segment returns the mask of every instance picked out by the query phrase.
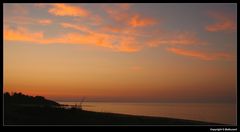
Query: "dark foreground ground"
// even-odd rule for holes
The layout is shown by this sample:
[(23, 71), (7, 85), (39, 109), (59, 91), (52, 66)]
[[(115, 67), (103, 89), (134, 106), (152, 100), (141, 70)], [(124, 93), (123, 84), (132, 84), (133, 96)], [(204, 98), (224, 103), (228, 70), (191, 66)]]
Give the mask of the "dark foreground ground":
[(14, 93), (10, 94), (5, 92), (4, 97), (4, 125), (221, 125), (212, 123), (196, 121), (178, 119), (157, 117), (138, 116), (119, 114), (110, 113), (94, 112), (82, 110), (77, 107), (70, 107), (70, 109), (63, 108), (62, 106), (56, 102), (46, 99), (42, 96), (38, 96), (32, 97), (34, 96), (25, 95), (21, 93)]
[(220, 125), (218, 124), (196, 121), (178, 119), (168, 118), (157, 117), (137, 116), (120, 114), (106, 113), (86, 111), (84, 110), (72, 108), (73, 109), (57, 108), (51, 107), (29, 106), (24, 106), (10, 105), (5, 107), (4, 116), (4, 125)]

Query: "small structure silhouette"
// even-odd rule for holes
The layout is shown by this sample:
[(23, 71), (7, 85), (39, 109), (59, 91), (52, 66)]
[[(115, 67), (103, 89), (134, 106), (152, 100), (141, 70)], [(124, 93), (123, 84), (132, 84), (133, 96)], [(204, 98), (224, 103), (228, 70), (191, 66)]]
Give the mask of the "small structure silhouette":
[(79, 103), (80, 104), (74, 103), (76, 104), (72, 106), (71, 109), (78, 109), (82, 110), (83, 106), (83, 103), (85, 99), (85, 97), (83, 97)]

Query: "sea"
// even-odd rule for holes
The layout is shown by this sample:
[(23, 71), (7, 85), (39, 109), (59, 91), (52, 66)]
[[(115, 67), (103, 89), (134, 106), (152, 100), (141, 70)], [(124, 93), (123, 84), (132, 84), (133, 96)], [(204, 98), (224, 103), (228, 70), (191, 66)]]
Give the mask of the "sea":
[[(157, 117), (166, 117), (182, 119), (187, 119), (191, 120), (204, 121), (208, 122), (225, 124), (230, 125), (237, 125), (237, 104), (225, 103), (140, 103), (112, 102), (83, 102), (81, 105), (82, 105), (82, 109), (90, 111), (102, 112), (115, 113), (125, 114), (136, 115), (152, 116)], [(81, 102), (59, 102), (57, 103), (68, 105), (80, 105), (80, 103)]]

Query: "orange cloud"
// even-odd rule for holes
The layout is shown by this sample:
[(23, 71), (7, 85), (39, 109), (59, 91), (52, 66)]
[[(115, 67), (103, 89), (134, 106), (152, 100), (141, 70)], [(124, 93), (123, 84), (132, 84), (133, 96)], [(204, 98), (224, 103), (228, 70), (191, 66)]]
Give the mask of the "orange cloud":
[(143, 18), (139, 16), (141, 15), (133, 15), (130, 19), (128, 23), (130, 26), (135, 27), (141, 27), (155, 24), (156, 22), (156, 20), (149, 18)]
[(151, 18), (146, 18), (136, 13), (132, 12), (128, 10), (130, 8), (129, 4), (123, 5), (125, 4), (121, 4), (115, 7), (108, 7), (108, 6), (104, 8), (104, 9), (109, 16), (114, 20), (117, 22), (120, 22), (132, 27), (140, 27), (152, 25), (156, 23), (156, 20)]
[[(139, 41), (137, 37), (128, 35), (120, 34), (112, 35), (114, 34), (103, 33), (93, 30), (87, 27), (72, 24), (68, 23), (62, 23), (61, 25), (66, 28), (71, 28), (85, 32), (83, 33), (85, 34), (79, 33), (67, 33), (60, 36), (55, 37), (51, 38), (45, 38), (43, 32), (34, 32), (28, 30), (28, 29), (21, 27), (22, 28), (11, 29), (8, 25), (4, 26), (4, 40), (11, 41), (18, 41), (29, 42), (39, 44), (69, 44), (90, 45), (97, 46), (106, 48), (119, 52), (137, 52), (141, 50), (146, 46), (147, 46), (145, 42), (144, 41), (138, 42)], [(186, 56), (194, 57), (203, 60), (211, 61), (212, 60), (232, 60), (233, 56), (227, 53), (220, 52), (218, 53), (208, 53), (196, 51), (182, 49), (176, 48), (167, 48), (167, 50), (176, 54)], [(183, 40), (177, 43), (181, 44), (184, 42), (189, 42), (187, 41), (183, 41)], [(167, 41), (175, 44), (178, 42), (173, 41)], [(180, 38), (182, 37), (177, 37)]]
[(52, 23), (52, 20), (48, 19), (42, 19), (38, 21), (38, 23), (44, 25), (48, 25)]
[(122, 36), (121, 38), (117, 38), (118, 40), (118, 45), (115, 45), (115, 49), (113, 50), (124, 52), (135, 52), (140, 51), (143, 47), (144, 46), (140, 45), (142, 43), (137, 42), (136, 38), (131, 36)]
[(13, 41), (19, 41), (32, 42), (40, 44), (52, 44), (56, 43), (61, 44), (90, 44), (100, 46), (102, 47), (113, 48), (111, 40), (112, 41), (113, 41), (111, 36), (106, 34), (91, 33), (91, 34), (84, 35), (76, 33), (70, 33), (54, 38), (44, 38), (43, 32), (31, 32), (28, 30), (24, 28), (10, 29), (9, 27), (5, 27), (4, 30), (4, 40)]
[(7, 28), (5, 29), (4, 30), (4, 40), (13, 41), (19, 41), (30, 42), (38, 44), (78, 44), (85, 45), (87, 44), (99, 46), (107, 48), (113, 48), (112, 44), (111, 43), (111, 38), (108, 37), (110, 36), (96, 34), (86, 35), (84, 35), (76, 33), (70, 33), (54, 38), (44, 38), (42, 32), (38, 32), (34, 33), (30, 32), (26, 29), (22, 28), (17, 28), (19, 29), (14, 30)]
[(85, 32), (83, 33), (85, 34), (79, 33), (68, 33), (52, 38), (45, 38), (43, 32), (31, 32), (28, 30), (24, 28), (20, 28), (12, 29), (6, 26), (4, 29), (4, 40), (13, 41), (19, 41), (30, 42), (38, 44), (70, 44), (89, 45), (93, 45), (101, 47), (108, 48), (114, 51), (125, 52), (136, 52), (142, 49), (142, 46), (141, 46), (137, 43), (136, 38), (131, 36), (115, 35), (105, 33), (101, 33), (88, 28), (83, 26), (75, 25), (67, 23), (62, 23), (61, 25), (66, 28), (71, 28)]
[(207, 53), (196, 51), (182, 49), (176, 48), (167, 48), (167, 50), (176, 54), (179, 54), (180, 55), (193, 57), (203, 60), (207, 61), (218, 60), (222, 59), (225, 60), (232, 60), (233, 56), (227, 53)]
[(4, 40), (17, 41), (35, 42), (37, 42), (37, 41), (42, 39), (43, 37), (43, 33), (41, 32), (37, 32), (33, 33), (24, 28), (18, 28), (14, 30), (9, 28), (7, 25), (4, 29)]
[(145, 32), (146, 31), (142, 31), (135, 28), (129, 27), (114, 26), (110, 25), (104, 25), (100, 28), (101, 32), (106, 32), (111, 34), (112, 33), (117, 34), (122, 36), (123, 35), (130, 36), (141, 37), (145, 37), (147, 36)]
[[(114, 51), (129, 52), (136, 52), (140, 50), (142, 46), (136, 43), (136, 38), (133, 36), (125, 36), (125, 34), (120, 32), (119, 33), (118, 35), (115, 35), (107, 33), (101, 33), (103, 32), (93, 30), (85, 26), (72, 24), (70, 23), (61, 23), (62, 26), (66, 28), (70, 28), (78, 30), (83, 32), (88, 33), (88, 35), (86, 39), (90, 41), (97, 40), (92, 43), (94, 43), (99, 46), (107, 47), (113, 49)], [(110, 27), (110, 30), (112, 30), (113, 27)]]
[(232, 31), (236, 30), (236, 22), (229, 16), (228, 16), (225, 14), (216, 13), (210, 12), (209, 15), (211, 17), (215, 19), (216, 19), (217, 22), (213, 24), (209, 25), (206, 26), (205, 29), (206, 30), (210, 32), (228, 31)]
[(89, 12), (85, 9), (81, 7), (78, 7), (65, 4), (51, 4), (52, 6), (53, 7), (49, 9), (48, 12), (54, 15), (59, 16), (73, 16), (78, 17), (76, 16), (84, 17), (89, 15)]
[(230, 20), (226, 21), (223, 21), (215, 24), (209, 25), (206, 27), (206, 30), (210, 32), (226, 31), (232, 31), (236, 29), (236, 27), (233, 21), (228, 21)]
[[(73, 24), (69, 23), (61, 23), (61, 27), (62, 26), (65, 28), (70, 28), (81, 31), (85, 33), (87, 33), (87, 34), (83, 36), (86, 37), (87, 42), (88, 41), (92, 41), (89, 43), (95, 43), (95, 44), (100, 46), (112, 48), (111, 44), (110, 44), (111, 42), (109, 41), (113, 41), (114, 37), (113, 39), (114, 36), (109, 34), (104, 33), (100, 33), (91, 29), (86, 26)], [(86, 39), (81, 37), (82, 36), (79, 36), (79, 35), (75, 37), (80, 38), (82, 39), (80, 40), (82, 40)]]
[(113, 48), (111, 41), (111, 36), (99, 34), (90, 34), (84, 35), (76, 33), (68, 33), (70, 34), (66, 34), (60, 37), (51, 39), (48, 40), (49, 43), (53, 43), (55, 42), (69, 44), (75, 44), (88, 45), (86, 44), (94, 45), (107, 48)]

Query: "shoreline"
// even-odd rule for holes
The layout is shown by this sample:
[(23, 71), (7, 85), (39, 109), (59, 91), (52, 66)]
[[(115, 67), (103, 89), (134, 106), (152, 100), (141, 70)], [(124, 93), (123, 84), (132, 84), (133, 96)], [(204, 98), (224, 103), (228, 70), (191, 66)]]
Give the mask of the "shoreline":
[(124, 114), (104, 112), (97, 112), (85, 110), (74, 108), (67, 109), (63, 108), (47, 107), (25, 106), (17, 106), (12, 105), (5, 107), (5, 125), (122, 125), (120, 126), (129, 125), (152, 125), (156, 126), (169, 125), (187, 125), (191, 126), (194, 125), (199, 126), (203, 125), (205, 126), (218, 125), (223, 126), (228, 124), (224, 124), (208, 122), (192, 120), (172, 118), (166, 117), (158, 117), (150, 116), (134, 115)]
[[(232, 119), (233, 114), (228, 113), (229, 117), (225, 118), (225, 115), (219, 114), (225, 112), (222, 110), (215, 109), (222, 105), (222, 103), (207, 104), (203, 103), (199, 104), (191, 103), (189, 106), (189, 103), (172, 103), (174, 104), (168, 103), (147, 103), (137, 102), (139, 103), (133, 102), (129, 102), (131, 103), (125, 102), (85, 102), (82, 105), (83, 109), (88, 111), (101, 112), (107, 113), (124, 114), (136, 116), (162, 117), (178, 119), (189, 120), (195, 121), (210, 122), (222, 124), (228, 124), (235, 125), (235, 123)], [(76, 102), (77, 103), (71, 102), (58, 102), (61, 104), (65, 104), (66, 107), (76, 106), (73, 104), (79, 104)], [(210, 108), (214, 109), (215, 113), (211, 112), (213, 111), (208, 112), (207, 110), (212, 109)], [(179, 111), (174, 111), (176, 107), (180, 109)]]
[(6, 125), (121, 125), (119, 126), (130, 125), (149, 125), (162, 126), (166, 125), (171, 126), (178, 125), (185, 126), (183, 125), (196, 126), (209, 126), (216, 125), (220, 126), (224, 125), (225, 126), (230, 124), (215, 123), (211, 122), (182, 119), (166, 117), (147, 116), (139, 115), (122, 114), (118, 113), (102, 112), (95, 112), (90, 110), (86, 110), (82, 109), (84, 105), (82, 103), (73, 105), (68, 105), (67, 104), (68, 108), (64, 107), (67, 105), (62, 105), (54, 101), (46, 99), (41, 96), (35, 96), (35, 97), (22, 94), (23, 93), (15, 93), (11, 95), (8, 93), (4, 93), (4, 120), (3, 124)]

